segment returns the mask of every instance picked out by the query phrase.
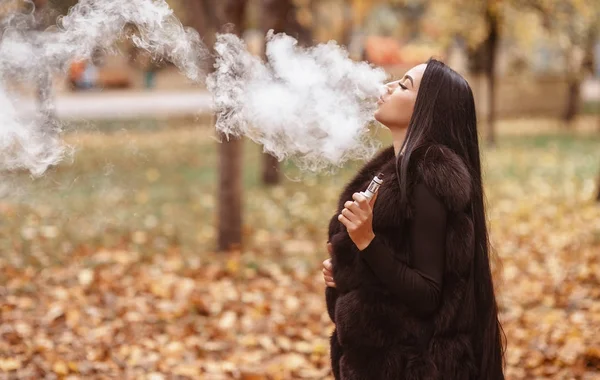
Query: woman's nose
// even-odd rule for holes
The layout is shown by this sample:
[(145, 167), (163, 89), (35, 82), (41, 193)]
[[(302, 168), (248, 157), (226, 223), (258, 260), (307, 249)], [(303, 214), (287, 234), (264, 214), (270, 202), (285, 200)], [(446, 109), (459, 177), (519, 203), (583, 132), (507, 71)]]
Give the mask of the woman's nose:
[(395, 82), (391, 82), (391, 83), (386, 84), (386, 89), (389, 94), (391, 94), (394, 90), (396, 86), (396, 84)]

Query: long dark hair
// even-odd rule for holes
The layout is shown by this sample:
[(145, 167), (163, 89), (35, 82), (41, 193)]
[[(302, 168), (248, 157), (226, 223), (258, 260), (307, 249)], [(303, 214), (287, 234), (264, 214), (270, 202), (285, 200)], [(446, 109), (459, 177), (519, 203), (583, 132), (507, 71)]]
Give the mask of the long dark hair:
[(490, 264), (490, 247), (486, 221), (476, 114), (473, 93), (467, 81), (459, 74), (438, 60), (430, 59), (424, 72), (416, 100), (413, 113), (401, 151), (403, 156), (398, 155), (396, 171), (402, 192), (402, 201), (407, 203), (407, 180), (410, 157), (415, 150), (434, 144), (444, 145), (462, 158), (469, 169), (473, 181), (471, 202), (467, 211), (473, 218), (475, 242), (475, 251), (469, 288), (475, 294), (475, 324), (471, 336), (479, 366), (479, 379), (495, 379), (502, 378), (505, 343), (505, 337), (498, 318), (498, 308), (495, 295)]

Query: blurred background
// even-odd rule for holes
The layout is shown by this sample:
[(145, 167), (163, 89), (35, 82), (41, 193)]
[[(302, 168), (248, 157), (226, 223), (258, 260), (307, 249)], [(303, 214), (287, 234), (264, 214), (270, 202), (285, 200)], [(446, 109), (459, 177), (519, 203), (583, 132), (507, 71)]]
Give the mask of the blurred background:
[[(249, 140), (219, 143), (210, 109), (211, 98), (202, 85), (190, 82), (162, 57), (150, 56), (123, 37), (113, 55), (99, 50), (90, 61), (75, 57), (63, 74), (34, 83), (9, 83), (24, 99), (21, 112), (48, 111), (65, 126), (64, 138), (74, 150), (68, 159), (35, 180), (27, 173), (3, 173), (0, 202), (0, 379), (76, 378), (205, 379), (330, 379), (328, 338), (333, 328), (325, 309), (321, 262), (328, 257), (325, 245), (327, 223), (335, 211), (338, 193), (362, 163), (353, 163), (331, 174), (301, 174), (291, 162), (278, 162)], [(507, 337), (507, 379), (598, 379), (600, 373), (600, 2), (591, 0), (167, 0), (183, 24), (196, 29), (209, 47), (219, 30), (242, 35), (254, 55), (263, 56), (264, 35), (269, 28), (295, 36), (304, 47), (333, 40), (347, 47), (351, 57), (384, 67), (392, 80), (432, 56), (443, 60), (466, 77), (475, 92), (485, 168), (485, 186), (501, 317)], [(41, 33), (77, 2), (73, 0), (32, 1), (0, 0), (0, 19), (18, 12), (35, 12), (31, 33)], [(384, 130), (376, 133), (386, 145), (392, 141)], [(126, 36), (135, 36), (135, 24)]]

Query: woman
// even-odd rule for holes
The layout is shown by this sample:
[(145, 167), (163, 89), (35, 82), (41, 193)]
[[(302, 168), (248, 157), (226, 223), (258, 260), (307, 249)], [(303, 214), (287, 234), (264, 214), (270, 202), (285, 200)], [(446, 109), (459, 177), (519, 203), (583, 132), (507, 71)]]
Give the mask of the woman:
[[(341, 194), (338, 211), (330, 223), (328, 248), (332, 258), (323, 262), (328, 312), (336, 327), (331, 338), (331, 358), (335, 379), (483, 379), (487, 380), (504, 379), (502, 334), (491, 274), (474, 101), (471, 89), (465, 79), (441, 62), (433, 59), (408, 71), (401, 80), (387, 84), (388, 93), (381, 97), (375, 118), (392, 131), (393, 145), (364, 166)], [(383, 183), (376, 197), (369, 202), (360, 193), (377, 173), (383, 173)]]

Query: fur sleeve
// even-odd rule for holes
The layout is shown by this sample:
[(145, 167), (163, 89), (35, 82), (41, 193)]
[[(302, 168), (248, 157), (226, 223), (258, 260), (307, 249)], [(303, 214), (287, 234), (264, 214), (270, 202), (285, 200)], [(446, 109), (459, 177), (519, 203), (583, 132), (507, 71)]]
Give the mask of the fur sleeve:
[(327, 310), (331, 321), (335, 323), (335, 306), (338, 296), (338, 291), (334, 288), (330, 287), (326, 287), (325, 293)]
[(438, 197), (443, 201), (450, 211), (462, 211), (467, 207), (471, 199), (472, 185), (472, 178), (469, 169), (462, 159), (450, 149), (442, 145), (433, 145), (424, 148), (418, 153), (415, 161), (416, 173), (420, 180)]

